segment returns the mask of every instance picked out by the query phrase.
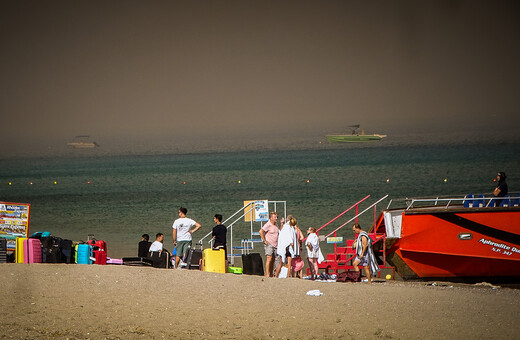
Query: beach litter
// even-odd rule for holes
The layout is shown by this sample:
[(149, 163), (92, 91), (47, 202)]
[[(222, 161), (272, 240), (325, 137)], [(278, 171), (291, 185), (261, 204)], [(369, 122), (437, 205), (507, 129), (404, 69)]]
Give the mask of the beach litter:
[(320, 296), (324, 294), (319, 290), (311, 290), (307, 292), (306, 295), (313, 296)]
[(453, 285), (446, 284), (433, 282), (431, 283), (426, 284), (426, 286), (432, 286), (436, 287), (434, 286), (444, 287), (453, 288)]
[(492, 289), (497, 289), (501, 287), (497, 286), (491, 284), (487, 282), (479, 282), (481, 283), (476, 283), (475, 286), (483, 286), (490, 287)]

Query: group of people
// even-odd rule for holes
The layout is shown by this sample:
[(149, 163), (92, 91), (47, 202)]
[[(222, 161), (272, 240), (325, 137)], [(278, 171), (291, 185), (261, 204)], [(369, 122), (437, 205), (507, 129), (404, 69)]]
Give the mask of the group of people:
[[(314, 227), (307, 228), (307, 237), (305, 238), (294, 217), (290, 215), (287, 218), (287, 222), (281, 219), (281, 227), (278, 227), (278, 217), (276, 212), (271, 212), (269, 216), (269, 221), (264, 224), (259, 232), (263, 242), (266, 259), (265, 270), (265, 276), (270, 277), (279, 277), (282, 267), (287, 268), (287, 276), (291, 276), (302, 277), (303, 262), (301, 259), (301, 252), (304, 245), (307, 250), (307, 256), (310, 273), (310, 279), (315, 279), (319, 276), (318, 265), (324, 259), (320, 249), (319, 238)], [(359, 266), (363, 266), (368, 282), (371, 282), (371, 274), (377, 273), (380, 270), (372, 248), (372, 241), (368, 234), (362, 230), (360, 225), (356, 223), (353, 227), (353, 232), (359, 236), (353, 246), (356, 250), (356, 256), (353, 262), (354, 271), (360, 271)]]
[[(276, 212), (270, 212), (269, 219), (262, 227), (259, 232), (261, 238), (264, 244), (264, 250), (266, 258), (265, 269), (265, 276), (270, 277), (279, 277), (283, 268), (286, 268), (283, 276), (302, 277), (302, 273), (304, 265), (301, 255), (303, 242), (305, 238), (295, 219), (292, 215), (287, 215), (287, 223), (282, 217), (281, 222), (281, 227), (278, 227), (278, 216)], [(319, 239), (316, 234), (316, 229), (310, 226), (307, 230), (308, 237), (305, 243), (309, 265), (312, 275), (310, 277), (315, 278), (318, 272), (318, 259), (321, 254), (319, 246)]]
[[(171, 254), (164, 247), (164, 234), (160, 233), (156, 233), (156, 239), (153, 243), (149, 242), (149, 234), (142, 234), (142, 240), (138, 246), (138, 257), (148, 257), (150, 252), (168, 252), (171, 256), (175, 256), (174, 268), (178, 268), (181, 260), (185, 258), (188, 250), (192, 245), (192, 234), (201, 228), (201, 224), (187, 217), (187, 208), (181, 207), (178, 211), (179, 218), (175, 220), (172, 227), (173, 250)], [(213, 249), (224, 249), (227, 257), (226, 238), (227, 228), (222, 223), (222, 215), (216, 214), (214, 218), (215, 225), (212, 231), (213, 245)]]
[[(307, 237), (304, 236), (295, 219), (292, 215), (288, 215), (286, 221), (283, 217), (279, 228), (278, 223), (278, 216), (276, 212), (270, 212), (269, 219), (262, 227), (259, 232), (261, 238), (263, 242), (266, 259), (265, 268), (265, 277), (296, 277), (303, 278), (304, 263), (301, 257), (303, 246), (306, 248), (308, 264), (310, 272), (310, 279), (315, 279), (319, 276), (318, 265), (323, 259), (323, 255), (320, 249), (320, 240), (314, 227), (306, 228)], [(149, 234), (142, 234), (142, 240), (138, 246), (138, 257), (148, 257), (151, 252), (166, 252), (175, 257), (174, 268), (178, 268), (181, 260), (186, 256), (188, 250), (192, 245), (192, 234), (201, 228), (201, 224), (187, 217), (187, 208), (180, 207), (178, 212), (179, 218), (175, 220), (172, 226), (173, 252), (169, 252), (164, 247), (164, 234), (157, 232), (155, 242), (149, 242)], [(371, 273), (377, 273), (379, 269), (377, 262), (373, 253), (371, 239), (356, 222), (353, 227), (353, 232), (359, 236), (354, 244), (357, 255), (353, 262), (354, 271), (360, 271), (359, 266), (363, 266), (368, 282), (371, 282)], [(214, 218), (215, 225), (212, 231), (213, 249), (224, 249), (227, 257), (226, 239), (227, 229), (222, 223), (222, 215), (216, 214)], [(284, 271), (283, 276), (279, 275)]]

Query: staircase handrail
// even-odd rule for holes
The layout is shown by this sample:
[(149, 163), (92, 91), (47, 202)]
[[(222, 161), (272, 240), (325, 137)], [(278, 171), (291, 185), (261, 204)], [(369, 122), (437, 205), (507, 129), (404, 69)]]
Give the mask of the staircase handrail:
[[(359, 204), (370, 197), (370, 195), (368, 195), (362, 199), (335, 217), (316, 230), (316, 234), (317, 233), (324, 228), (346, 213)], [(303, 241), (304, 241), (308, 238), (306, 236)]]
[(325, 238), (336, 232), (355, 219), (360, 216), (368, 210), (370, 209), (388, 197), (389, 196), (388, 194), (386, 195), (365, 209), (361, 212), (356, 215), (340, 226), (333, 231), (326, 235)]
[[(250, 213), (253, 209), (252, 205), (254, 205), (254, 202), (249, 202), (249, 203), (245, 205), (245, 206), (238, 210), (232, 215), (225, 220), (222, 224), (226, 225), (227, 222), (232, 219), (239, 213), (244, 210), (248, 207), (250, 207), (250, 209), (241, 216), (234, 221), (229, 225), (227, 226), (227, 230), (228, 229), (233, 226), (234, 222), (235, 223), (243, 217)], [(208, 236), (212, 234), (211, 230), (209, 233), (204, 236), (196, 243), (201, 244), (202, 244), (204, 239), (208, 237)], [(211, 239), (210, 241), (207, 242), (211, 242)]]
[(318, 229), (315, 231), (318, 232), (322, 229), (330, 224), (343, 215), (349, 211), (357, 205), (358, 205), (362, 202), (370, 197), (370, 195), (368, 195), (356, 203), (354, 204), (346, 210), (338, 215), (334, 218), (328, 222)]

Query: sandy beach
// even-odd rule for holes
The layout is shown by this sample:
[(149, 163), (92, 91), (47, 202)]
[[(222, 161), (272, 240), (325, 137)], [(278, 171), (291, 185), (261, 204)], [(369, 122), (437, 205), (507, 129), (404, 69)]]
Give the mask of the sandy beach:
[[(491, 339), (520, 337), (520, 326), (516, 312), (520, 303), (520, 290), (505, 288), (494, 289), (488, 285), (466, 285), (437, 282), (434, 287), (423, 282), (378, 281), (370, 285), (363, 283), (330, 283), (293, 279), (271, 279), (255, 276), (220, 274), (187, 270), (165, 270), (139, 267), (51, 264), (2, 264), (0, 282), (4, 290), (4, 315), (1, 319), (0, 338), (31, 339), (257, 339), (459, 339)], [(322, 296), (307, 296), (306, 292), (317, 289), (323, 292)]]

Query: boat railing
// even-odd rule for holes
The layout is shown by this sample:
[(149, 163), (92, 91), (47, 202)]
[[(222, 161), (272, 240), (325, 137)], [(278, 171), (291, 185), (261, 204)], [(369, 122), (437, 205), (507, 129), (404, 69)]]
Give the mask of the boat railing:
[(426, 198), (407, 198), (396, 200), (390, 200), (387, 206), (387, 209), (392, 209), (392, 204), (396, 205), (400, 208), (407, 210), (414, 208), (435, 206), (447, 208), (455, 206), (461, 206), (468, 208), (499, 207), (518, 206), (520, 199), (513, 199), (507, 195), (504, 197), (485, 196), (484, 194), (476, 195), (469, 194), (462, 197), (442, 197), (442, 196)]

